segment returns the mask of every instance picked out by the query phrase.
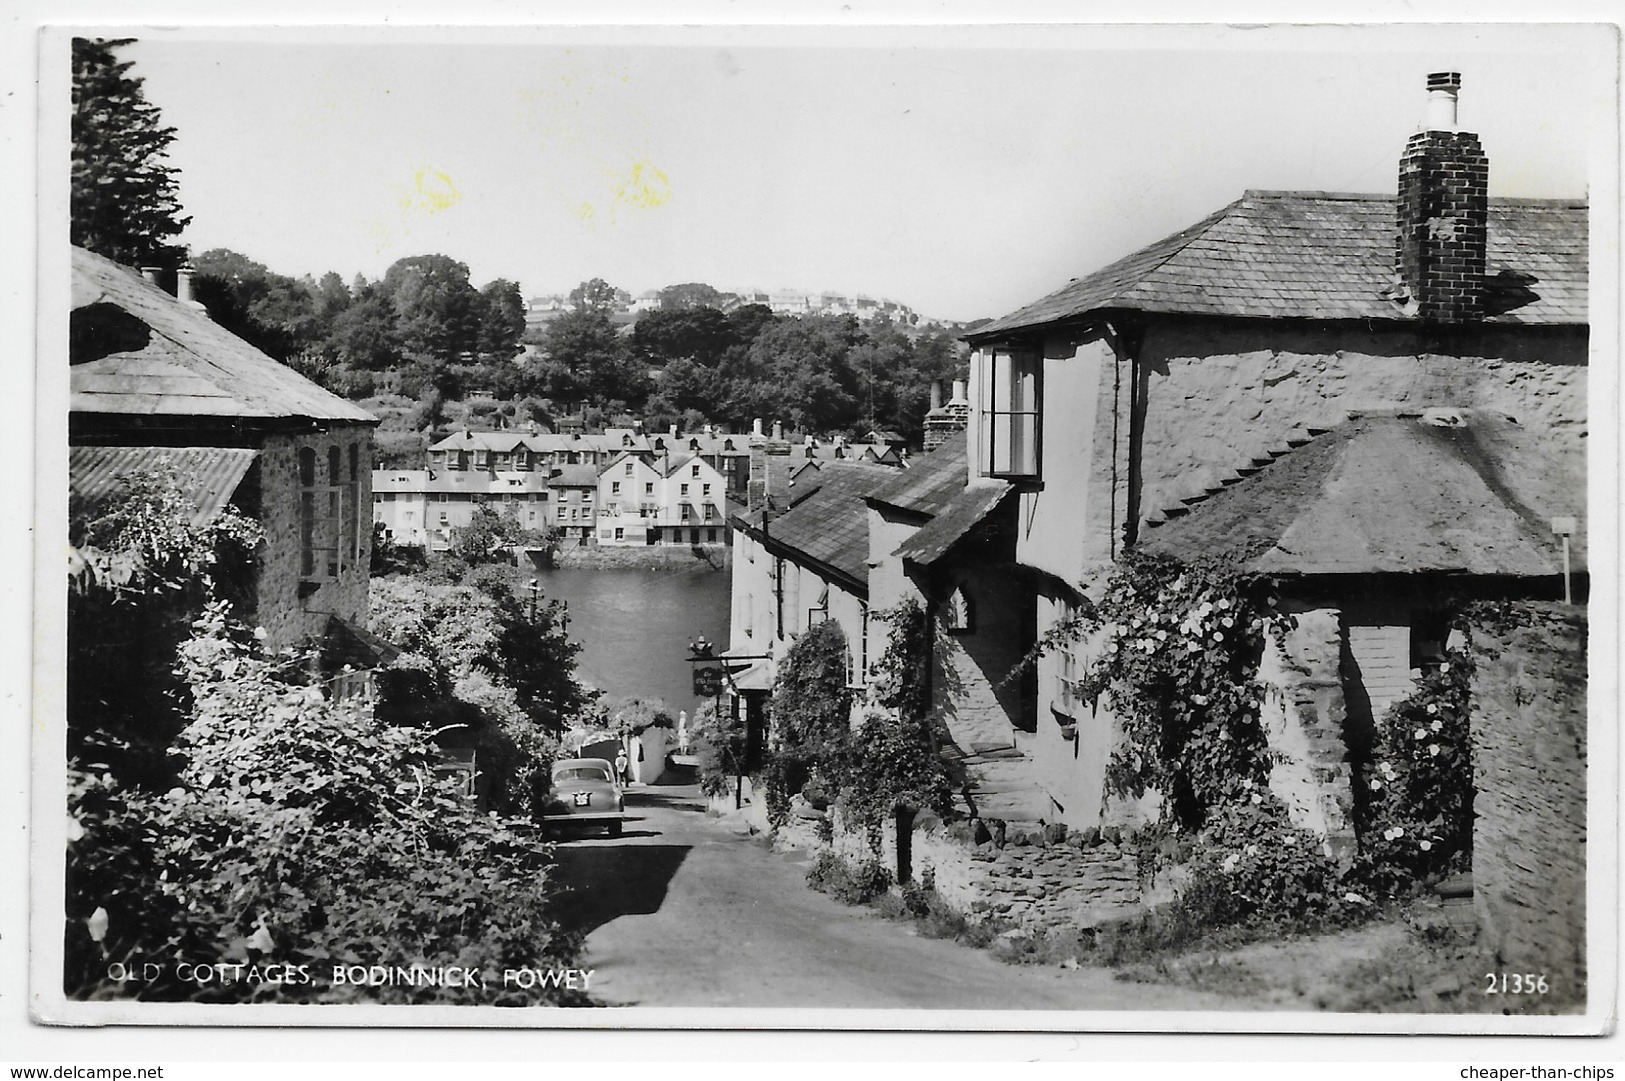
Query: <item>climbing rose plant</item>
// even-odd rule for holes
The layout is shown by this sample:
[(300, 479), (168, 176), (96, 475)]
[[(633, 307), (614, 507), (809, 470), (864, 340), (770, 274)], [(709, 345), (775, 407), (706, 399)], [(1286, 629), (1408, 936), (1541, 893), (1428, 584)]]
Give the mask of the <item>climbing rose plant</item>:
[(1394, 704), (1379, 722), (1370, 762), (1365, 765), (1358, 780), (1362, 849), (1376, 873), (1389, 879), (1436, 877), (1471, 868), (1474, 793), (1470, 742), (1469, 703), (1472, 663), (1465, 651), (1450, 651), (1436, 670), (1424, 673), (1412, 695)]

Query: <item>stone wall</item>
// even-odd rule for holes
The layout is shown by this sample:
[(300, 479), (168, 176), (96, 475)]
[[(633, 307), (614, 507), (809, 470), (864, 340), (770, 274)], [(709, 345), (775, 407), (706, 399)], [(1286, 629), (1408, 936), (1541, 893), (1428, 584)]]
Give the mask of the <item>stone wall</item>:
[(1301, 609), (1293, 611), (1295, 626), (1284, 635), (1281, 645), (1268, 641), (1259, 668), (1259, 680), (1273, 689), (1264, 703), (1263, 720), (1270, 748), (1278, 757), (1270, 772), (1270, 788), (1285, 804), (1293, 824), (1324, 837), (1327, 854), (1337, 857), (1351, 857), (1356, 849), (1352, 800), (1352, 776), (1344, 737), (1345, 705), (1341, 674), (1341, 634), (1339, 612), (1333, 609)]
[[(1029, 930), (1063, 926), (1090, 927), (1137, 912), (1144, 901), (1134, 852), (1116, 842), (1116, 831), (1091, 830), (1047, 837), (1043, 830), (1004, 830), (977, 843), (976, 823), (945, 824), (927, 814), (909, 835), (914, 881), (921, 881), (929, 870), (937, 892), (950, 907), (974, 922), (991, 919)], [(818, 839), (816, 826), (809, 819), (795, 817), (773, 834), (776, 846), (814, 851), (827, 848), (851, 866), (876, 857), (866, 834), (835, 829), (828, 845)], [(878, 858), (895, 874), (897, 860), (895, 837), (887, 830)]]
[[(368, 425), (339, 425), (327, 432), (267, 436), (257, 462), (261, 521), (265, 531), (259, 566), (257, 621), (267, 631), (267, 646), (274, 650), (323, 635), (329, 615), (336, 615), (359, 626), (366, 626), (371, 552), (372, 493), (371, 486), (372, 427)], [(317, 485), (344, 485), (350, 483), (349, 463), (353, 452), (359, 465), (355, 473), (357, 538), (346, 544), (340, 573), (335, 579), (306, 581), (301, 569), (301, 547), (299, 450), (307, 447), (315, 451)], [(328, 454), (331, 447), (339, 450), (341, 466), (338, 477), (329, 477)]]
[(1584, 610), (1558, 604), (1527, 602), (1477, 610), (1472, 638), (1475, 667), (1472, 689), (1472, 732), (1475, 787), (1473, 869), (1474, 903), (1487, 942), (1508, 972), (1545, 974), (1557, 1001), (1584, 1002), (1586, 971), (1586, 618)]

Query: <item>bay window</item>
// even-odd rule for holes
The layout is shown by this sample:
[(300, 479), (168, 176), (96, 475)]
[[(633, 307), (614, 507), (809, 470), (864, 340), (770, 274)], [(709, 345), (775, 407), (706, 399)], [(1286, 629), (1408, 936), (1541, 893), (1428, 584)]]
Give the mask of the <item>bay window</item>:
[(980, 356), (978, 366), (978, 466), (982, 475), (1015, 478), (1036, 478), (1039, 473), (1040, 354), (1035, 351), (996, 350)]

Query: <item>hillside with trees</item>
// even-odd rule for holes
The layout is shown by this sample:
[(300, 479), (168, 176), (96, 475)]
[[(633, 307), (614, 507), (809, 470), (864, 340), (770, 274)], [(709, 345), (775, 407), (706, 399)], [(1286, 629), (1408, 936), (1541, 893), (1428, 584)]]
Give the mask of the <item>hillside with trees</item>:
[(757, 419), (782, 421), (795, 432), (857, 435), (889, 429), (914, 442), (920, 437), (932, 382), (962, 375), (965, 355), (954, 327), (896, 325), (883, 316), (862, 322), (853, 315), (776, 314), (763, 304), (724, 309), (705, 302), (724, 295), (700, 282), (669, 287), (670, 304), (630, 319), (621, 312), (627, 293), (598, 278), (582, 282), (569, 295), (569, 308), (527, 327), (524, 300), (516, 283), (500, 278), (476, 289), (465, 264), (440, 254), (399, 259), (377, 282), (326, 273), (319, 279), (286, 277), (234, 252), (218, 249), (196, 257), (196, 295), (222, 324), (324, 386), (361, 402), (383, 418), (379, 441), (380, 465), (415, 465), (433, 434), (457, 423), (478, 427), (550, 425), (562, 416), (580, 416), (593, 425), (632, 415), (657, 428), (715, 423), (741, 431)]

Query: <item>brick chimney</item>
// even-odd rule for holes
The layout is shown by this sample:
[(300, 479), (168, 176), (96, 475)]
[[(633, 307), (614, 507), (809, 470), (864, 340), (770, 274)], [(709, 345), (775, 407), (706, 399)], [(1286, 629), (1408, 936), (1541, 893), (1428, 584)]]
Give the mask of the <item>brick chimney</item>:
[(1411, 136), (1405, 148), (1399, 168), (1395, 271), (1420, 319), (1454, 324), (1483, 317), (1486, 238), (1488, 162), (1476, 135), (1457, 128), (1456, 107), (1462, 77), (1455, 71), (1427, 75), (1429, 98), (1425, 129)]

